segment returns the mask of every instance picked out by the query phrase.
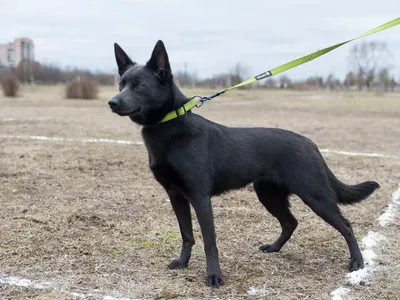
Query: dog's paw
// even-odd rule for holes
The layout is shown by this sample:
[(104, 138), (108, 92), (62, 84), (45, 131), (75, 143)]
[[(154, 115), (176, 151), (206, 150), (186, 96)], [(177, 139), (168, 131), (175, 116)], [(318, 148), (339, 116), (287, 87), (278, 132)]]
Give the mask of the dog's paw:
[(263, 245), (259, 247), (259, 250), (265, 253), (279, 252), (280, 251), (280, 247), (279, 247), (274, 244), (265, 244), (267, 245)]
[(183, 269), (187, 267), (188, 265), (188, 261), (184, 262), (183, 263), (180, 259), (176, 259), (172, 261), (168, 266), (169, 269)]
[(351, 272), (359, 270), (364, 268), (364, 262), (362, 258), (350, 258), (349, 266), (348, 267), (350, 271)]
[(207, 286), (211, 287), (215, 287), (218, 288), (219, 286), (224, 284), (221, 274), (210, 274), (208, 275), (207, 276), (207, 280), (206, 282)]

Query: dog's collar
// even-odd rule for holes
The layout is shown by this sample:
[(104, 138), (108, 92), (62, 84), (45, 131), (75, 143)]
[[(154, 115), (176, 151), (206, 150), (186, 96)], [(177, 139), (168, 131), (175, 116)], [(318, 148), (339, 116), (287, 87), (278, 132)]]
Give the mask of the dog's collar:
[(185, 114), (199, 104), (194, 99), (187, 102), (182, 106), (168, 113), (159, 123), (163, 123), (171, 120), (177, 118), (179, 118), (185, 115)]

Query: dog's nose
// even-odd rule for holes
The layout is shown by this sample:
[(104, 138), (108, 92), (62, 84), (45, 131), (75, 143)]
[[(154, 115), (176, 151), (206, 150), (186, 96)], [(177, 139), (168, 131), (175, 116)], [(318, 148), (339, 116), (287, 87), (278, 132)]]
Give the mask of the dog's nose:
[(111, 109), (112, 108), (114, 109), (119, 107), (120, 105), (121, 107), (121, 103), (120, 99), (114, 98), (112, 98), (108, 103)]

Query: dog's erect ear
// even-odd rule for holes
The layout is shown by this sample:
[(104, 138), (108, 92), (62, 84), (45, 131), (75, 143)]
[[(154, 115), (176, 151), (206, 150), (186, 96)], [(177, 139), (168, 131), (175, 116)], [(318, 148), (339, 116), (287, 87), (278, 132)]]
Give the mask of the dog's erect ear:
[(131, 60), (130, 58), (120, 46), (116, 43), (114, 43), (114, 48), (115, 56), (118, 67), (118, 72), (121, 77), (124, 74), (128, 68), (136, 64), (136, 63)]
[(160, 39), (156, 44), (154, 49), (152, 53), (151, 59), (147, 62), (146, 66), (147, 66), (153, 70), (154, 70), (161, 83), (165, 83), (171, 76), (172, 75), (168, 56), (164, 44)]

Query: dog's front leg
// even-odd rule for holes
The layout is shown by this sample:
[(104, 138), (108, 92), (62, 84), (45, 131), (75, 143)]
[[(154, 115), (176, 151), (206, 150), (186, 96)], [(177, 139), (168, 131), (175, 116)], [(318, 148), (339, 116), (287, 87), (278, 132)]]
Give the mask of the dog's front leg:
[(216, 236), (210, 197), (209, 196), (205, 197), (195, 197), (191, 198), (191, 203), (195, 210), (201, 229), (204, 242), (204, 248), (206, 256), (207, 262), (207, 280), (206, 282), (208, 286), (217, 287), (223, 284), (222, 276), (221, 274), (218, 255), (218, 250), (216, 244)]
[(191, 254), (193, 244), (195, 243), (193, 234), (191, 214), (189, 200), (180, 193), (176, 191), (171, 190), (167, 190), (170, 200), (178, 221), (180, 229), (183, 242), (182, 247), (181, 253), (179, 258), (173, 260), (168, 266), (169, 269), (182, 269), (188, 266), (189, 261)]

